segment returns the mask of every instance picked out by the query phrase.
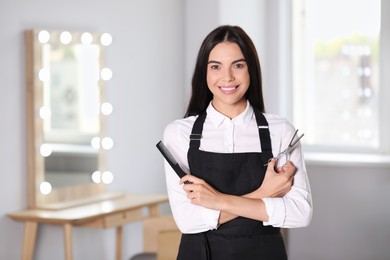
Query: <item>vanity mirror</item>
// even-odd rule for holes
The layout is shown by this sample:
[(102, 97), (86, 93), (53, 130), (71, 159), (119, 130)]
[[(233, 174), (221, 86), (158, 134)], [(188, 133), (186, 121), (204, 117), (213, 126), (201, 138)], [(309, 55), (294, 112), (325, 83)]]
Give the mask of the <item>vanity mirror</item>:
[(25, 34), (26, 60), (27, 112), (27, 148), (28, 170), (28, 208), (49, 208), (56, 209), (93, 201), (111, 196), (104, 192), (105, 185), (113, 180), (113, 174), (105, 167), (105, 154), (113, 145), (113, 140), (105, 135), (105, 119), (112, 111), (112, 105), (105, 101), (104, 94), (105, 83), (112, 77), (112, 71), (104, 65), (105, 48), (112, 43), (112, 37), (106, 33), (76, 32), (53, 30), (27, 30)]

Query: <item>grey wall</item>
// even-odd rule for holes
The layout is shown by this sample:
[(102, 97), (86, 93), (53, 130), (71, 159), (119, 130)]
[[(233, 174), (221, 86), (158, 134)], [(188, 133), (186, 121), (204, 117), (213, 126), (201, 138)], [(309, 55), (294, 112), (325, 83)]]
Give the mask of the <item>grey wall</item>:
[(366, 165), (356, 162), (355, 166), (325, 163), (312, 163), (307, 164), (312, 191), (314, 206), (314, 213), (311, 225), (303, 229), (293, 229), (289, 231), (289, 251), (290, 259), (296, 259), (335, 260), (339, 259), (352, 260), (390, 260), (390, 222), (390, 193), (390, 173), (388, 165), (376, 164)]
[[(115, 141), (114, 149), (109, 153), (107, 164), (115, 175), (115, 182), (109, 186), (109, 190), (117, 191), (151, 193), (166, 193), (161, 158), (154, 146), (161, 137), (163, 129), (168, 122), (183, 115), (189, 91), (189, 83), (196, 53), (203, 37), (213, 28), (222, 23), (240, 24), (250, 33), (259, 51), (263, 66), (267, 111), (288, 115), (286, 87), (290, 76), (281, 70), (286, 66), (288, 58), (285, 54), (286, 33), (282, 25), (286, 17), (284, 0), (239, 1), (225, 0), (163, 0), (115, 0), (53, 1), (1, 0), (0, 5), (0, 60), (2, 120), (0, 131), (2, 143), (0, 147), (0, 164), (2, 168), (0, 187), (0, 259), (8, 260), (19, 259), (24, 226), (7, 218), (6, 213), (26, 208), (25, 97), (22, 30), (29, 28), (39, 28), (99, 31), (112, 33), (114, 40), (107, 53), (107, 64), (112, 68), (114, 75), (107, 88), (107, 98), (114, 106), (114, 112), (108, 121), (108, 133)], [(389, 205), (390, 173), (388, 164), (352, 164), (346, 165), (308, 162), (308, 170), (313, 192), (314, 208), (313, 221), (308, 228), (289, 230), (289, 252), (291, 260), (380, 260), (389, 259), (390, 209)], [(74, 233), (74, 259), (114, 260), (114, 230), (76, 229)], [(63, 234), (61, 228), (44, 224), (39, 231), (35, 260), (63, 259)], [(140, 224), (130, 224), (124, 228), (124, 257), (128, 257), (142, 249), (141, 228)]]

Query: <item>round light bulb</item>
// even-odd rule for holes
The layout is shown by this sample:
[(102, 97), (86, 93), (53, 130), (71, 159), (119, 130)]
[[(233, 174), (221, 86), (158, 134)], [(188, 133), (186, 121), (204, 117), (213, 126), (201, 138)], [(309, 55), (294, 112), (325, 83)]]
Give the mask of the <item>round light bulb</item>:
[(106, 115), (110, 115), (111, 114), (113, 110), (113, 106), (109, 103), (108, 102), (104, 102), (103, 104), (102, 102), (101, 109), (102, 114)]
[(100, 148), (100, 137), (95, 137), (91, 139), (91, 145), (95, 150), (96, 148), (96, 150)]
[(61, 33), (60, 36), (60, 41), (61, 43), (66, 45), (70, 43), (72, 40), (72, 36), (70, 32), (66, 31), (65, 31)]
[(103, 172), (101, 177), (102, 181), (104, 184), (108, 184), (112, 183), (113, 179), (113, 175), (110, 171), (107, 171)]
[(43, 30), (39, 32), (38, 35), (38, 41), (43, 44), (47, 43), (48, 41), (49, 43), (50, 37), (50, 33), (47, 31), (45, 30)]
[(100, 75), (103, 80), (107, 81), (111, 79), (113, 74), (112, 73), (111, 69), (107, 68), (103, 68), (101, 71)]
[(42, 80), (40, 81), (45, 82), (49, 80), (50, 78), (50, 73), (45, 69), (43, 68), (39, 70), (38, 75), (39, 80)]
[(47, 119), (51, 117), (51, 111), (49, 107), (45, 106), (44, 106), (42, 107), (41, 107), (39, 111), (39, 116), (40, 114), (41, 119)]
[(88, 45), (92, 43), (93, 41), (93, 37), (91, 33), (86, 32), (82, 34), (81, 37), (81, 43), (85, 45)]
[(113, 145), (113, 141), (112, 138), (108, 137), (104, 137), (102, 140), (102, 148), (106, 150), (108, 150), (112, 149)]
[(45, 195), (49, 194), (52, 190), (52, 187), (50, 183), (48, 182), (43, 182), (41, 183), (39, 188), (41, 193)]
[(100, 183), (101, 181), (101, 173), (100, 171), (96, 171), (94, 172), (93, 172), (91, 177), (93, 182), (96, 183)]
[(48, 144), (42, 144), (40, 147), (40, 152), (41, 156), (46, 157), (50, 156), (52, 152), (52, 147)]
[(100, 38), (100, 41), (103, 46), (109, 46), (112, 42), (112, 36), (108, 33), (103, 33)]

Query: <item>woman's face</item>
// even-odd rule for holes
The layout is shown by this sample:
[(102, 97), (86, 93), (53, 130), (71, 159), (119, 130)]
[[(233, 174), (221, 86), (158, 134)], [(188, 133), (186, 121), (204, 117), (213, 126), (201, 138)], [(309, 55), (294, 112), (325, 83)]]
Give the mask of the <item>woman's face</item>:
[(245, 96), (250, 84), (250, 78), (246, 61), (242, 52), (238, 44), (230, 42), (223, 42), (218, 44), (211, 50), (208, 61), (207, 70), (207, 85), (213, 95), (212, 103), (215, 109), (226, 115), (230, 114), (231, 118), (245, 110), (247, 104)]

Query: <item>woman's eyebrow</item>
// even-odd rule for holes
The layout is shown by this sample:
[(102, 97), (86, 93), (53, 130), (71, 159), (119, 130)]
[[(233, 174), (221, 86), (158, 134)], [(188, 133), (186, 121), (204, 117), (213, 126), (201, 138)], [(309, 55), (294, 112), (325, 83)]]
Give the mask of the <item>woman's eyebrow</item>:
[(217, 61), (211, 60), (207, 62), (209, 63), (207, 64), (214, 63), (220, 64), (222, 63)]
[[(231, 63), (233, 64), (239, 62), (246, 62), (245, 58), (241, 58), (241, 59), (236, 60)], [(213, 63), (222, 64), (222, 63), (218, 61), (211, 60), (207, 62), (209, 63), (207, 64)]]
[(240, 58), (242, 59), (239, 59), (235, 61), (232, 62), (232, 64), (240, 62), (246, 62), (245, 58)]

